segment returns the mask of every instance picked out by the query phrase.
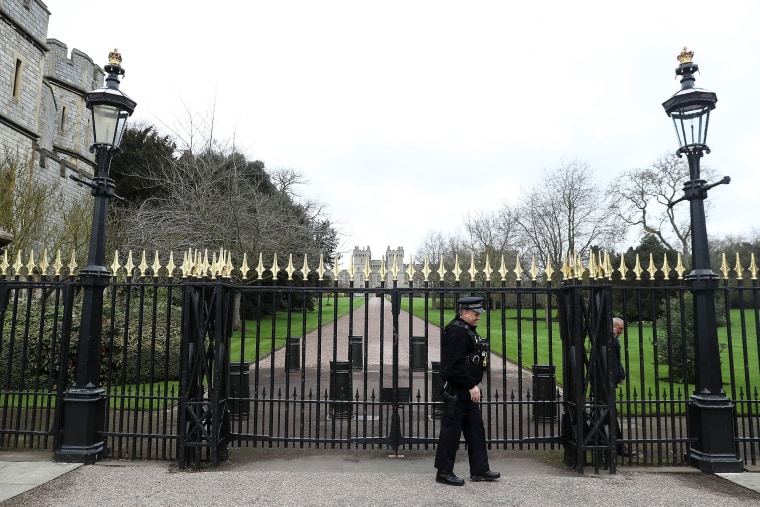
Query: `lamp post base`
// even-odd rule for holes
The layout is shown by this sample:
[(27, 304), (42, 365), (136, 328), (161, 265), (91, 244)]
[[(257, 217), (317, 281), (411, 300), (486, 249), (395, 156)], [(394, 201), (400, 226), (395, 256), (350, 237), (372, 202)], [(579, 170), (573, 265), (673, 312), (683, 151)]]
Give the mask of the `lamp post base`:
[(709, 396), (693, 395), (689, 402), (689, 436), (697, 441), (690, 446), (689, 459), (689, 464), (705, 473), (735, 473), (744, 471), (743, 462), (736, 451), (736, 444), (734, 434), (733, 404), (726, 396)]
[(62, 426), (63, 430), (60, 447), (55, 451), (55, 461), (62, 462), (91, 464), (103, 458), (106, 449), (105, 440), (100, 431), (104, 428), (105, 412), (105, 400), (103, 389), (96, 388), (88, 389), (71, 389), (64, 394), (63, 402)]

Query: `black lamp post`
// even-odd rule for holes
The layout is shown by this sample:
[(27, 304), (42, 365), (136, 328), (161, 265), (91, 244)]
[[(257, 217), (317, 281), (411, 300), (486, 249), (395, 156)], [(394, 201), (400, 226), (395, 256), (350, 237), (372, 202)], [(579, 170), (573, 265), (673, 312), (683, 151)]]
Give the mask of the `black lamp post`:
[(666, 112), (673, 120), (680, 146), (677, 152), (679, 157), (685, 155), (689, 166), (689, 179), (684, 185), (684, 196), (671, 204), (684, 200), (690, 201), (692, 245), (692, 269), (685, 279), (693, 295), (696, 384), (688, 405), (688, 434), (693, 440), (689, 453), (690, 463), (704, 472), (713, 473), (743, 471), (743, 465), (738, 453), (734, 437), (733, 405), (723, 390), (716, 319), (714, 295), (719, 283), (719, 276), (711, 270), (704, 207), (708, 190), (719, 184), (729, 183), (731, 178), (725, 177), (716, 183), (708, 184), (700, 176), (700, 160), (704, 153), (710, 153), (706, 140), (710, 113), (715, 107), (717, 99), (716, 93), (694, 87), (694, 73), (700, 69), (692, 61), (693, 53), (684, 49), (678, 57), (680, 65), (675, 72), (681, 79), (681, 89), (662, 104)]
[(124, 75), (120, 54), (115, 50), (109, 54), (109, 64), (104, 67), (106, 72), (105, 87), (86, 94), (86, 107), (91, 110), (94, 136), (94, 143), (89, 150), (96, 153), (96, 173), (92, 181), (77, 180), (91, 187), (95, 200), (87, 266), (79, 272), (80, 282), (83, 289), (82, 311), (77, 351), (74, 382), (63, 397), (62, 434), (60, 445), (56, 447), (55, 455), (57, 461), (92, 463), (100, 459), (105, 451), (105, 441), (103, 435), (105, 411), (105, 399), (100, 384), (101, 347), (104, 288), (108, 286), (111, 274), (105, 264), (106, 224), (108, 201), (114, 194), (115, 185), (109, 174), (112, 157), (120, 152), (119, 144), (124, 133), (128, 117), (133, 113), (136, 103), (119, 90), (120, 76)]

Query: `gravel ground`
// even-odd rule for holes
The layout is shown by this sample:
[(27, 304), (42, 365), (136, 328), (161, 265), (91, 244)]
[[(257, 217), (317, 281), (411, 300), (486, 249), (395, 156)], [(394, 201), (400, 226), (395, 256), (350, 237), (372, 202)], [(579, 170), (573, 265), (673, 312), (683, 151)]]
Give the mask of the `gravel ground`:
[[(404, 457), (390, 457), (384, 450), (234, 449), (229, 461), (215, 469), (181, 471), (172, 464), (152, 462), (123, 462), (109, 461), (81, 467), (35, 489), (4, 502), (2, 506), (200, 506), (266, 505), (271, 506), (345, 506), (358, 505), (391, 506), (403, 505), (426, 506), (552, 505), (561, 506), (590, 505), (614, 505), (629, 506), (760, 505), (760, 494), (713, 475), (705, 475), (693, 469), (632, 469), (621, 467), (614, 476), (604, 472), (594, 476), (592, 469), (581, 475), (562, 465), (560, 452), (522, 451), (491, 451), (491, 469), (502, 472), (502, 479), (494, 483), (473, 483), (468, 480), (464, 487), (451, 487), (434, 483), (433, 450), (415, 451)], [(460, 451), (456, 473), (466, 478), (466, 452)]]

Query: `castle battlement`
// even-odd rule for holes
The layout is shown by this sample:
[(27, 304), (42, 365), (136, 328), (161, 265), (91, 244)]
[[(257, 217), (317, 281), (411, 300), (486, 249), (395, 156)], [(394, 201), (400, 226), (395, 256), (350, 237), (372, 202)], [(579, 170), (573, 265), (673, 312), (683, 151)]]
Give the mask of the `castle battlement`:
[(67, 45), (56, 39), (47, 39), (48, 52), (45, 57), (45, 78), (65, 84), (85, 92), (101, 87), (105, 76), (104, 71), (85, 53), (77, 49), (72, 49), (69, 57)]

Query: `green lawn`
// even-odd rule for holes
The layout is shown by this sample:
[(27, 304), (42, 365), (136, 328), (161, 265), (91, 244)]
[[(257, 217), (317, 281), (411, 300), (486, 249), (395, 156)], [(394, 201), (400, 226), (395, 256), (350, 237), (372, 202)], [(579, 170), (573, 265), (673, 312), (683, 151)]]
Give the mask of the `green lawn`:
[[(505, 355), (510, 361), (521, 362), (525, 367), (549, 363), (550, 355), (552, 364), (561, 365), (562, 347), (558, 324), (555, 320), (551, 326), (551, 342), (546, 324), (544, 309), (523, 310), (518, 317), (517, 309), (490, 310), (482, 315), (478, 329), (480, 335), (489, 338), (491, 350), (498, 355)], [(624, 360), (628, 374), (628, 384), (622, 387), (623, 397), (638, 400), (654, 397), (657, 392), (660, 398), (673, 396), (688, 399), (694, 386), (674, 381), (672, 394), (667, 365), (657, 364), (651, 323), (630, 323), (621, 339)], [(745, 311), (745, 323), (748, 335), (746, 357), (742, 338), (741, 310), (733, 309), (730, 313), (731, 348), (728, 341), (729, 332), (727, 327), (718, 328), (718, 338), (721, 345), (721, 364), (725, 391), (730, 399), (740, 399), (739, 391), (732, 393), (730, 363), (732, 357), (735, 371), (735, 384), (742, 387), (745, 400), (747, 396), (746, 384), (760, 389), (760, 373), (754, 315), (752, 311)], [(413, 307), (415, 316), (425, 319), (424, 300), (415, 298)], [(440, 311), (430, 309), (427, 320), (436, 325), (440, 325)], [(454, 310), (444, 310), (444, 325), (455, 316)], [(562, 383), (562, 369), (557, 367), (557, 382)], [(408, 311), (410, 301), (403, 299), (402, 308)]]
[[(133, 383), (125, 386), (115, 385), (110, 386), (107, 394), (110, 408), (122, 410), (163, 410), (175, 402), (168, 397), (172, 395), (179, 397), (178, 387), (180, 382), (175, 380), (166, 382), (162, 381), (158, 382), (141, 384), (138, 389)], [(4, 407), (7, 402), (8, 408), (35, 408), (39, 410), (52, 409), (56, 407), (56, 397), (54, 392), (50, 391), (44, 393), (0, 394), (0, 408)], [(100, 386), (105, 389), (105, 385)]]
[[(262, 357), (272, 351), (285, 345), (287, 337), (303, 336), (335, 319), (335, 297), (325, 297), (323, 304), (321, 319), (318, 311), (297, 311), (292, 313), (289, 321), (287, 312), (279, 311), (274, 316), (270, 315), (265, 316), (258, 322), (254, 320), (246, 320), (244, 329), (233, 332), (230, 348), (230, 357), (232, 362), (249, 361), (254, 361), (257, 351), (256, 335), (260, 337), (258, 345), (258, 357)], [(352, 305), (354, 310), (364, 304), (365, 298), (337, 297), (337, 318), (349, 313)], [(241, 332), (245, 332), (245, 340), (241, 339)]]

